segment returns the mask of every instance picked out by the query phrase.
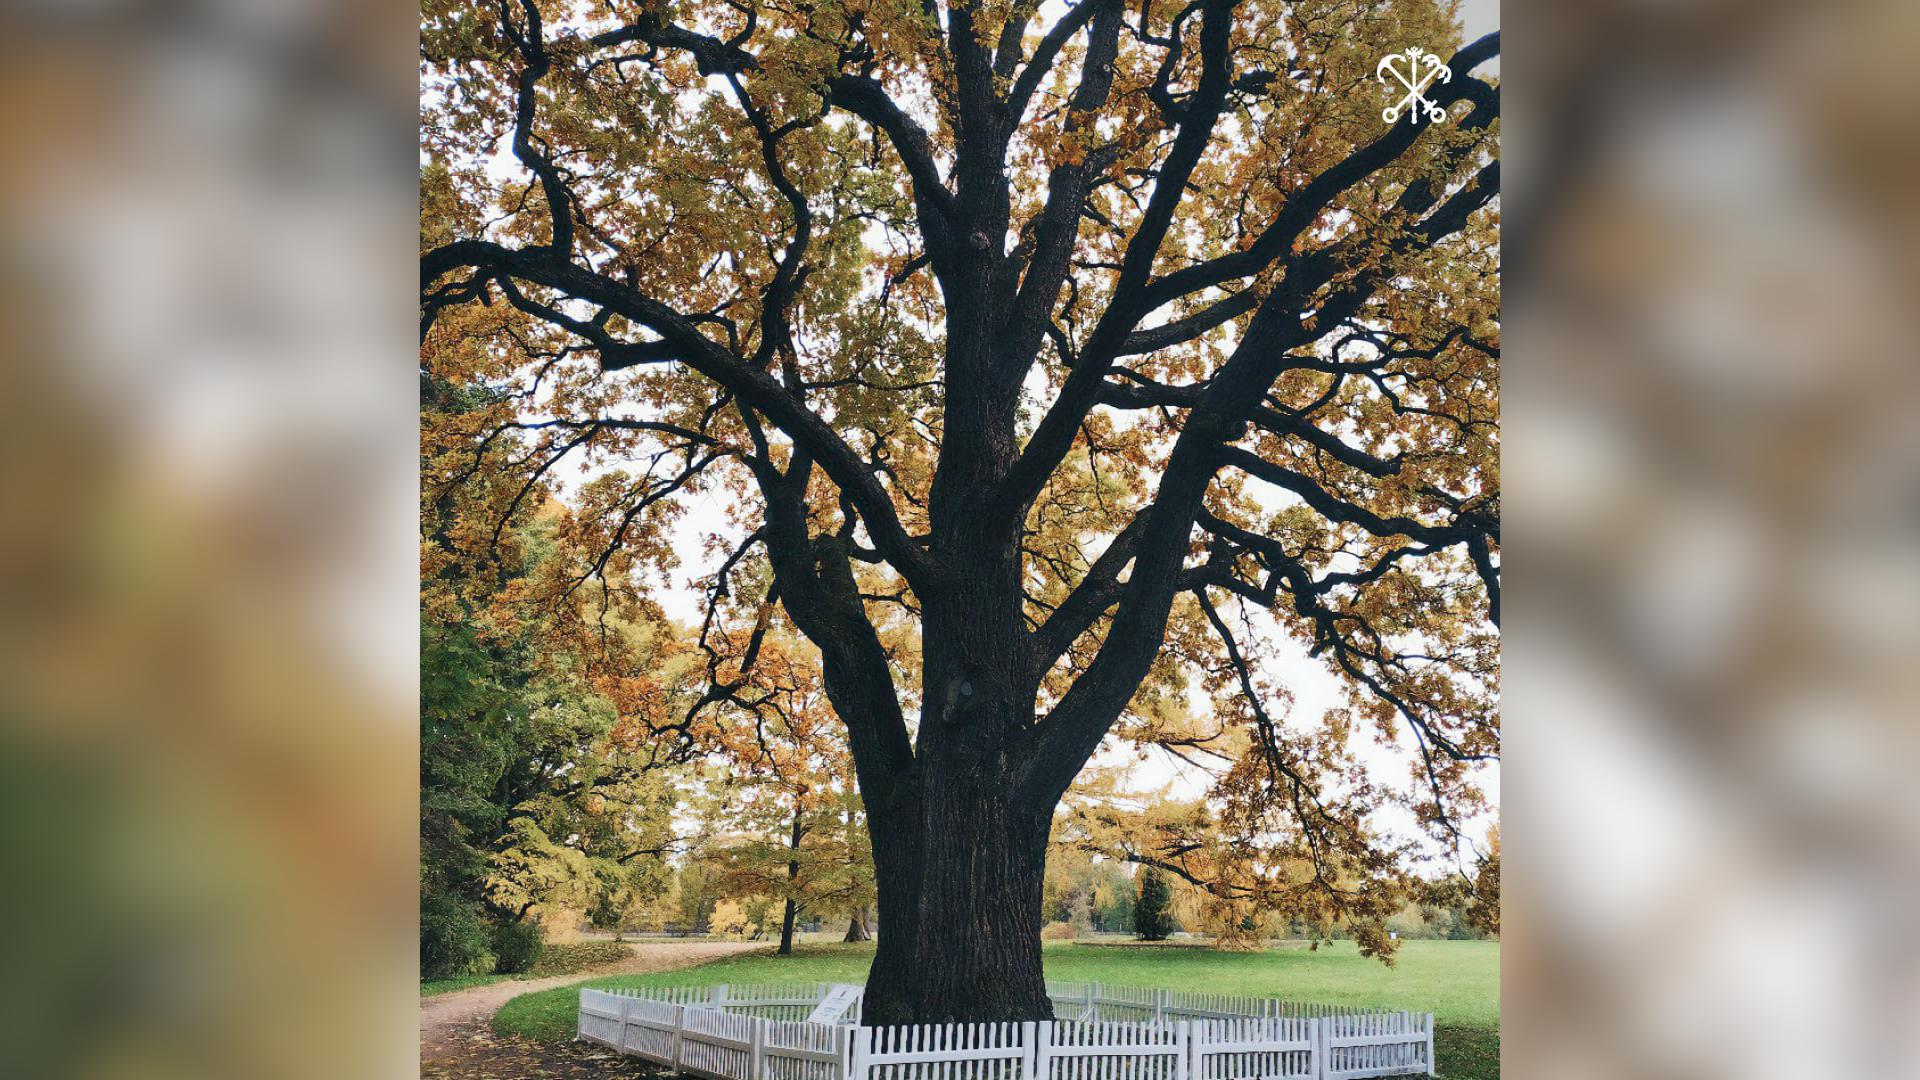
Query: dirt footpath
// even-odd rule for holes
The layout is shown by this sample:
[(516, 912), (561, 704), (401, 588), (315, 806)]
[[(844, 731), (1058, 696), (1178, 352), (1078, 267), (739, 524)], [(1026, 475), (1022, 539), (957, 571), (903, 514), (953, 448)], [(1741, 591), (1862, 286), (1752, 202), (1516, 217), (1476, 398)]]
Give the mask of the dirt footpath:
[(489, 1025), (494, 1013), (511, 998), (610, 974), (666, 971), (690, 967), (729, 955), (771, 948), (764, 944), (739, 942), (629, 943), (630, 959), (575, 974), (530, 980), (512, 980), (436, 996), (421, 1002), (421, 1076), (443, 1080), (520, 1080), (526, 1078), (577, 1080), (645, 1076), (655, 1071), (635, 1059), (619, 1057), (599, 1047), (582, 1044), (540, 1044), (494, 1035)]

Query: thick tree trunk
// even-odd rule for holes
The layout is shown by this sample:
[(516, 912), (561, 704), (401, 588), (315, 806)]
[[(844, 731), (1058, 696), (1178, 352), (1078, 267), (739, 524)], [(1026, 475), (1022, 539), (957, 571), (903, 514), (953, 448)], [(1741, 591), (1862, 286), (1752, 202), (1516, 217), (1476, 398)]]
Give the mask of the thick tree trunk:
[(1051, 1019), (1042, 970), (1040, 930), (1047, 824), (1009, 804), (1007, 778), (999, 775), (976, 775), (956, 779), (946, 795), (929, 801), (928, 836), (941, 839), (927, 851), (923, 873), (922, 915), (916, 952), (922, 971), (916, 1013), (920, 1022)]
[(1045, 993), (1040, 938), (1042, 887), (1047, 831), (1044, 817), (1013, 814), (1003, 786), (983, 777), (970, 797), (929, 802), (927, 836), (939, 838), (918, 853), (918, 880), (892, 870), (875, 850), (882, 927), (863, 1012), (867, 1024), (883, 1024), (1051, 1018), (1051, 1008)]
[[(916, 873), (896, 875), (883, 864), (883, 852), (910, 845), (905, 837), (874, 836), (883, 929), (868, 995), (873, 1023), (1028, 1020), (1051, 1017), (1041, 964), (1042, 879), (1052, 808), (1023, 797), (1009, 746), (1031, 725), (1034, 698), (1025, 678), (1017, 564), (1009, 545), (997, 555), (986, 544), (949, 591), (927, 598), (923, 617), (924, 705), (917, 741), (918, 827), (911, 841)], [(891, 911), (906, 908), (916, 913), (911, 925), (900, 926)]]
[(862, 1006), (863, 1022), (872, 1025), (912, 1023), (914, 1018), (913, 996), (918, 973), (914, 951), (920, 911), (921, 838), (920, 833), (920, 801), (916, 793), (900, 790), (890, 804), (877, 811), (870, 804), (868, 819), (875, 868), (878, 916), (881, 928)]
[(909, 736), (893, 668), (864, 610), (847, 540), (809, 533), (802, 492), (807, 470), (785, 478), (763, 468), (760, 479), (768, 498), (766, 541), (783, 604), (803, 632), (821, 648), (827, 693), (847, 727), (872, 842), (880, 932), (861, 1014), (868, 1025), (1049, 1019), (1039, 937), (1045, 853), (1054, 801), (1015, 752), (1033, 729), (1037, 676), (1025, 613), (1025, 596), (1018, 539), (1023, 514), (994, 506), (994, 495), (1019, 449), (1014, 420), (1019, 384), (988, 364), (990, 314), (982, 310), (969, 334), (949, 336), (948, 347), (965, 353), (949, 363), (947, 434), (928, 509), (940, 567), (915, 586), (921, 602), (921, 717)]

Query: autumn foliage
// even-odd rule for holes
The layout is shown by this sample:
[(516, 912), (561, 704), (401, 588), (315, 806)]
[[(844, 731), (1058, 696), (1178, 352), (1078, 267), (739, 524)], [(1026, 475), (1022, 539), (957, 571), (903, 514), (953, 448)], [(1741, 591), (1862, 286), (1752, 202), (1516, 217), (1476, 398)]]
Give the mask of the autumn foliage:
[[(772, 763), (755, 734), (827, 721), (843, 733), (872, 845), (882, 935), (869, 990), (876, 1020), (996, 1019), (1045, 1013), (1038, 949), (1046, 847), (1061, 803), (1101, 744), (1115, 738), (1195, 759), (1215, 775), (1199, 804), (1142, 811), (1098, 792), (1068, 800), (1080, 843), (1184, 878), (1237, 927), (1279, 907), (1364, 928), (1370, 951), (1392, 951), (1379, 925), (1404, 904), (1422, 850), (1450, 860), (1482, 798), (1478, 767), (1499, 754), (1498, 87), (1476, 69), (1498, 55), (1497, 36), (1461, 46), (1448, 7), (1425, 0), (1158, 0), (1037, 5), (1016, 0), (687, 0), (676, 4), (540, 0), (431, 0), (423, 6), (422, 355), (427, 376), (474, 392), (473, 407), (428, 418), (426, 485), (443, 517), (426, 569), (484, 577), (565, 476), (587, 470), (549, 522), (554, 555), (499, 587), (507, 608), (548, 612), (543, 630), (619, 715), (608, 738), (650, 748), (722, 745)], [(1374, 62), (1412, 44), (1451, 58), (1443, 124), (1383, 123)], [(1345, 693), (1323, 716), (1294, 713), (1287, 665), (1319, 664)], [(693, 588), (704, 602), (700, 624), (662, 641), (662, 590)], [(1366, 766), (1359, 743), (1375, 737), (1405, 753), (1405, 777)], [(1425, 848), (1379, 824), (1384, 806), (1400, 804), (1433, 842)], [(800, 702), (783, 675), (815, 664), (825, 699)], [(920, 916), (966, 910), (966, 929)]]

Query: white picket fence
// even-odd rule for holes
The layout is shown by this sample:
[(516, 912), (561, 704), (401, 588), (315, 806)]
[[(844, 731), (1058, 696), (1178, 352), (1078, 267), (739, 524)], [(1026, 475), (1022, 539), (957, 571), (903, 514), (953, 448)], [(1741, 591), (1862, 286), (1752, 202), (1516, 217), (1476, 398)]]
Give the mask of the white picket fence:
[(1391, 1011), (1288, 1001), (1279, 999), (1177, 991), (1154, 988), (1115, 986), (1090, 982), (1068, 982), (1048, 981), (1045, 986), (1058, 1018), (1163, 1023), (1179, 1019), (1278, 1018), (1313, 1018), (1341, 1015), (1399, 1015)]
[(1423, 1072), (1434, 1076), (1433, 1017), (1429, 1014), (1379, 1012), (1328, 1015), (1319, 1019), (1321, 1048), (1324, 1055), (1323, 1080), (1349, 1080)]
[(798, 1010), (803, 1017), (833, 991), (825, 983), (812, 987), (726, 987), (607, 991), (582, 989), (577, 1036), (681, 1072), (721, 1080), (846, 1080), (854, 1027), (778, 1018)]
[(858, 1027), (861, 988), (848, 983), (581, 991), (578, 1036), (675, 1070), (716, 1080), (1353, 1080), (1434, 1072), (1432, 1015), (1093, 984), (1048, 983), (1059, 1021)]
[(855, 1034), (849, 1073), (852, 1080), (920, 1080), (924, 1078), (979, 1080), (1271, 1080), (1313, 1080), (1319, 1076), (1320, 1052), (1310, 1020), (1231, 1020), (1179, 1021), (1168, 1027), (1118, 1023), (1042, 1022), (926, 1025), (859, 1029)]

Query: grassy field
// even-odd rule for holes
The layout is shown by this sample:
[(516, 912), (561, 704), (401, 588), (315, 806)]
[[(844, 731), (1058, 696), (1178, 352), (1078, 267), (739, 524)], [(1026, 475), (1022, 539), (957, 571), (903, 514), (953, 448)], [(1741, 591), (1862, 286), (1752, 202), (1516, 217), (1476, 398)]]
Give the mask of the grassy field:
[[(1350, 942), (1338, 942), (1316, 950), (1283, 946), (1258, 954), (1224, 953), (1202, 948), (1145, 948), (1063, 943), (1046, 948), (1048, 977), (1334, 1003), (1431, 1011), (1437, 1019), (1436, 1050), (1440, 1075), (1448, 1080), (1497, 1080), (1499, 1073), (1499, 946), (1497, 942), (1406, 941), (1394, 969), (1360, 956)], [(631, 987), (789, 981), (864, 981), (872, 951), (871, 944), (802, 946), (788, 959), (764, 954), (742, 955), (675, 972), (607, 977), (512, 999), (494, 1018), (496, 1031), (547, 1040), (570, 1040), (576, 1031), (577, 986)]]

